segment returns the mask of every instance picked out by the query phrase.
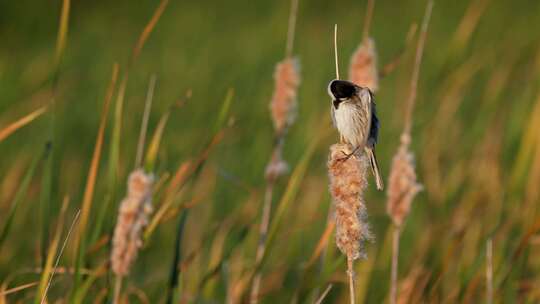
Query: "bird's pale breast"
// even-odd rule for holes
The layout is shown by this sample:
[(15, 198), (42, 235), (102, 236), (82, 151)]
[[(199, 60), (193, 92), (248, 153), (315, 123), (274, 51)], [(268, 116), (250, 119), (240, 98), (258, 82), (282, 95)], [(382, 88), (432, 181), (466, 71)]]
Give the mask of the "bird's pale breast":
[(365, 145), (368, 131), (369, 118), (359, 105), (348, 102), (343, 102), (338, 107), (338, 109), (334, 109), (334, 117), (337, 129), (347, 142), (357, 147)]

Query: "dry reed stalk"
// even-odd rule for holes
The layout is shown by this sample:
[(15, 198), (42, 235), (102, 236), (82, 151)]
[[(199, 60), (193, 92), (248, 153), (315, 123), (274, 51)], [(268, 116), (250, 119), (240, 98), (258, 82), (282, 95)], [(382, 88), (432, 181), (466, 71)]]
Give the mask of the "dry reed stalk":
[(349, 80), (358, 85), (364, 87), (368, 87), (373, 92), (377, 92), (379, 85), (379, 79), (377, 67), (377, 57), (374, 40), (371, 38), (365, 38), (354, 53), (351, 58), (349, 69)]
[(392, 252), (391, 271), (391, 275), (390, 298), (390, 304), (397, 304), (397, 293), (398, 271), (398, 266), (399, 248), (399, 244), (400, 228), (394, 226), (392, 237)]
[(43, 106), (43, 107), (37, 109), (12, 123), (5, 127), (1, 129), (0, 130), (0, 142), (1, 142), (6, 138), (19, 129), (28, 124), (41, 115), (46, 112), (47, 108), (47, 106)]
[(146, 174), (142, 169), (137, 169), (130, 174), (127, 185), (128, 187), (127, 194), (120, 204), (118, 217), (112, 242), (111, 265), (112, 270), (117, 277), (115, 289), (115, 303), (118, 303), (120, 292), (122, 278), (128, 274), (131, 264), (135, 261), (138, 250), (142, 245), (141, 235), (144, 227), (148, 224), (148, 218), (152, 210), (152, 189), (154, 178), (152, 174)]
[[(271, 158), (265, 170), (266, 186), (259, 230), (259, 239), (256, 252), (256, 265), (262, 262), (266, 249), (266, 241), (270, 219), (273, 190), (276, 180), (281, 176), (288, 172), (288, 164), (282, 159), (282, 150), (284, 139), (288, 129), (295, 121), (297, 110), (297, 91), (300, 83), (299, 66), (298, 60), (292, 57), (296, 19), (298, 6), (298, 0), (292, 0), (288, 24), (288, 28), (285, 59), (278, 63), (275, 68), (274, 77), (275, 85), (273, 95), (269, 106), (272, 120), (275, 131), (275, 139)], [(260, 285), (262, 277), (260, 271), (255, 274), (253, 279), (250, 297), (250, 303), (258, 303)]]
[[(71, 234), (80, 214), (80, 209), (76, 214), (71, 224), (66, 237), (54, 262), (53, 260), (60, 242), (61, 233), (64, 225), (65, 216), (69, 202), (69, 198), (65, 197), (61, 208), (59, 217), (54, 236), (48, 250), (47, 258), (42, 271), (42, 276), (38, 290), (37, 296), (41, 297), (40, 303), (42, 304), (47, 302), (47, 294), (54, 276), (57, 272), (58, 264)], [(35, 302), (37, 304), (37, 297)]]
[(21, 291), (38, 285), (40, 283), (37, 281), (35, 282), (33, 282), (20, 285), (16, 287), (10, 288), (11, 289), (0, 290), (0, 304), (8, 303), (7, 302), (7, 300), (5, 298), (7, 295)]
[(423, 188), (417, 181), (417, 177), (415, 172), (414, 155), (410, 152), (412, 117), (417, 91), (417, 86), (420, 68), (425, 42), (427, 35), (427, 30), (433, 5), (433, 1), (429, 0), (427, 4), (420, 35), (418, 42), (410, 85), (410, 91), (406, 107), (404, 128), (400, 140), (401, 144), (393, 158), (391, 171), (389, 178), (387, 194), (387, 212), (394, 224), (393, 239), (390, 294), (390, 303), (395, 304), (397, 301), (398, 261), (399, 251), (399, 240), (401, 228), (408, 214), (409, 214), (412, 201), (418, 192)]
[(485, 301), (489, 304), (493, 304), (493, 241), (490, 237), (486, 243), (486, 296), (487, 300)]
[(321, 295), (317, 300), (315, 303), (316, 304), (321, 304), (325, 298), (332, 288), (333, 285), (331, 284), (329, 284), (326, 289), (325, 289)]

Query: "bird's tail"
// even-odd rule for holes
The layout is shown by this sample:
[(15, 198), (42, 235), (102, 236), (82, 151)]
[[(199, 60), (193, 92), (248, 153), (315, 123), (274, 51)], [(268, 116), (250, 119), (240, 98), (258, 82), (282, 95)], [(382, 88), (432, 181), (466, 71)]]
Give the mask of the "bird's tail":
[(370, 161), (370, 165), (376, 182), (376, 185), (377, 189), (382, 191), (384, 187), (383, 179), (382, 179), (376, 157), (374, 147), (372, 148), (367, 148), (365, 149), (368, 155)]

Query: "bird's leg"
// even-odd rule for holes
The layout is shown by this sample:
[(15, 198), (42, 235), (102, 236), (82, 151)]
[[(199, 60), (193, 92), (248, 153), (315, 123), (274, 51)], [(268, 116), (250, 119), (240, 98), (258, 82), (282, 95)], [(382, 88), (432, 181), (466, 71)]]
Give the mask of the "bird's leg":
[(357, 146), (352, 152), (348, 154), (342, 151), (342, 153), (346, 156), (340, 159), (337, 160), (340, 161), (346, 161), (357, 152), (360, 147), (361, 146)]

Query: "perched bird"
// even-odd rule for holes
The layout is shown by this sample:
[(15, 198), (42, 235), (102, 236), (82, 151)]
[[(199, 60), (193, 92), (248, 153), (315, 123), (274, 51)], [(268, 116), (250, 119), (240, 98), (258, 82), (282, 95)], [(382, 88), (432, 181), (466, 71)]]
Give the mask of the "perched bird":
[(342, 80), (332, 80), (329, 85), (328, 92), (332, 99), (331, 113), (334, 125), (340, 134), (341, 141), (352, 145), (353, 151), (347, 158), (360, 151), (365, 151), (369, 158), (372, 171), (376, 181), (377, 190), (382, 190), (384, 186), (376, 158), (375, 151), (379, 128), (379, 121), (376, 114), (376, 108), (373, 93), (367, 88), (361, 87), (351, 82)]

